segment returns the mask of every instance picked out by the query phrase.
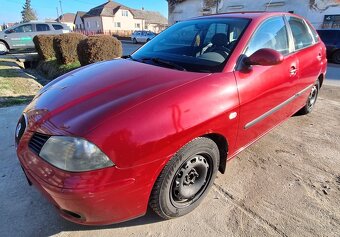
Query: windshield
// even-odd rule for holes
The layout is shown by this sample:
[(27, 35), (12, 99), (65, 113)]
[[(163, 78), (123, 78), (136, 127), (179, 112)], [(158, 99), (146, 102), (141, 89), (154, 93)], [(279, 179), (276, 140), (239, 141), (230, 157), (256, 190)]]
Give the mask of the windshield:
[(231, 53), (235, 47), (238, 40), (248, 24), (250, 20), (239, 18), (211, 18), (209, 19), (203, 19), (191, 20), (177, 23), (156, 37), (151, 41), (133, 54), (130, 58), (137, 61), (170, 68), (174, 69), (198, 72), (221, 72)]

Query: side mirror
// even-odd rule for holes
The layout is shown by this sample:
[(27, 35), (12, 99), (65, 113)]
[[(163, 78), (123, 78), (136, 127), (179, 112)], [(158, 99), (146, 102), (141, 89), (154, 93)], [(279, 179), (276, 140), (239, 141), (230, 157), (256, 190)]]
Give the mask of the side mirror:
[(248, 65), (253, 65), (270, 66), (279, 64), (284, 60), (284, 56), (279, 52), (273, 49), (265, 48), (261, 49), (260, 49), (252, 54), (252, 55), (245, 59), (245, 64)]

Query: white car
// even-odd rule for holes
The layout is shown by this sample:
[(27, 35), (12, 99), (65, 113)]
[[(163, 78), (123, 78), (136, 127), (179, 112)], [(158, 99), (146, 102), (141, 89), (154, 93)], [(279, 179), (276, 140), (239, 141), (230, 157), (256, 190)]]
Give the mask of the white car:
[(35, 22), (30, 22), (18, 24), (1, 32), (0, 33), (0, 55), (6, 53), (10, 50), (15, 49), (29, 49), (35, 47), (33, 41), (34, 36), (44, 34), (57, 34), (68, 33), (72, 30), (66, 25), (62, 24), (58, 22), (41, 22), (33, 21)]
[(145, 43), (149, 41), (155, 37), (157, 35), (153, 32), (149, 31), (134, 31), (131, 36), (131, 40), (132, 40), (134, 44), (141, 43)]

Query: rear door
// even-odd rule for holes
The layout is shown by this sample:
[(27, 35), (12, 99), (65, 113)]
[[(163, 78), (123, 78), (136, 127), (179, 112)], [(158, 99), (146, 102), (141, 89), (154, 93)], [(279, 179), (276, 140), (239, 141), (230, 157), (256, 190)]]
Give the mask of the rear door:
[(52, 33), (52, 30), (48, 24), (44, 23), (38, 23), (40, 24), (35, 24), (35, 30), (34, 35), (50, 34)]
[(294, 80), (293, 86), (295, 91), (299, 92), (301, 95), (294, 100), (295, 106), (295, 110), (300, 109), (306, 103), (308, 94), (309, 94), (312, 86), (318, 78), (321, 73), (322, 68), (324, 63), (325, 56), (323, 51), (323, 47), (317, 38), (313, 36), (312, 30), (303, 19), (291, 16), (286, 16), (286, 18), (290, 28), (292, 41), (294, 42), (295, 54), (299, 62), (299, 67), (297, 68), (297, 72), (299, 76), (299, 80)]
[(244, 68), (234, 71), (238, 86), (240, 103), (240, 122), (239, 133), (237, 141), (237, 147), (241, 149), (249, 144), (276, 125), (291, 115), (292, 107), (291, 100), (297, 92), (292, 86), (298, 78), (297, 70), (298, 66), (298, 61), (295, 55), (291, 53), (293, 51), (292, 46), (289, 40), (288, 30), (285, 22), (283, 16), (277, 16), (268, 19), (259, 26), (250, 40), (244, 54), (249, 56), (261, 48), (269, 48), (277, 50), (284, 55), (284, 61), (280, 64), (272, 66), (263, 66), (255, 65), (248, 68)]

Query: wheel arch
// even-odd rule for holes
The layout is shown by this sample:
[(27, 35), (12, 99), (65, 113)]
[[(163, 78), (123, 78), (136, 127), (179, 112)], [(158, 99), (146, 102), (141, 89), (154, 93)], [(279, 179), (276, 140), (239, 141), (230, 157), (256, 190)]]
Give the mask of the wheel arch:
[(222, 174), (224, 174), (226, 169), (226, 165), (228, 152), (228, 142), (226, 138), (222, 135), (217, 133), (212, 133), (203, 135), (202, 136), (210, 139), (215, 142), (218, 147), (220, 155), (220, 159), (219, 170)]
[(6, 46), (9, 51), (10, 49), (9, 44), (4, 40), (2, 39), (0, 39), (0, 42), (3, 42)]
[(324, 75), (325, 74), (321, 73), (318, 78), (318, 79), (320, 82), (320, 89), (322, 87), (324, 79)]

